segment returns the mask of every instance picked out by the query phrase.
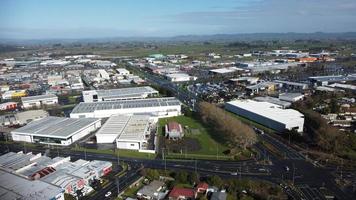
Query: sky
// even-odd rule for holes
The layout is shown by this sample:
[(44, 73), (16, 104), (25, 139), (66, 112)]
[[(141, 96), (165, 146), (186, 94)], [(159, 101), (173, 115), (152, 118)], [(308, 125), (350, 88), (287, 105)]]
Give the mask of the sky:
[(299, 32), (303, 33), (316, 32), (356, 32), (356, 0), (0, 0), (0, 38), (17, 39), (48, 39), (69, 38), (73, 39), (86, 38), (131, 37), (168, 37), (180, 35), (205, 35), (218, 34)]

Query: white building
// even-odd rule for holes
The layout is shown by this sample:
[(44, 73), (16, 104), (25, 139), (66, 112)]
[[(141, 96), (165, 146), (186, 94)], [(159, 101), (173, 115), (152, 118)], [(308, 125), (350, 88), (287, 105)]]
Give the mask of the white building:
[(197, 77), (188, 75), (189, 74), (183, 73), (170, 73), (172, 74), (167, 74), (165, 75), (167, 79), (171, 81), (172, 82), (180, 82), (193, 81), (197, 79)]
[(88, 118), (84, 119), (75, 119), (71, 118), (57, 117), (50, 116), (30, 123), (25, 126), (15, 130), (11, 132), (12, 138), (15, 141), (21, 141), (33, 143), (41, 143), (55, 145), (61, 145), (66, 146), (71, 144), (83, 137), (89, 134), (97, 129), (101, 126), (101, 120), (99, 119)]
[(304, 97), (304, 95), (300, 93), (281, 93), (283, 94), (279, 94), (279, 99), (283, 101), (291, 102), (295, 102), (303, 99)]
[(26, 97), (22, 97), (21, 100), (24, 108), (27, 109), (27, 108), (40, 107), (44, 105), (54, 105), (58, 104), (58, 98), (56, 95), (52, 94), (48, 94), (46, 95), (30, 96)]
[(96, 90), (82, 91), (83, 99), (84, 102), (92, 102), (111, 101), (119, 100), (136, 99), (141, 99), (149, 97), (158, 95), (160, 93), (159, 92), (151, 87), (147, 86), (145, 87), (135, 87), (125, 88), (106, 90)]
[(128, 69), (122, 68), (117, 68), (116, 70), (119, 75), (121, 75), (125, 76), (130, 74), (130, 71), (126, 70)]
[(161, 117), (177, 116), (181, 114), (181, 105), (180, 101), (173, 97), (167, 98), (160, 98), (142, 99), (126, 100), (110, 101), (87, 103), (80, 103), (75, 107), (70, 115), (71, 118), (106, 118), (116, 114), (149, 114), (154, 116)]
[(109, 80), (110, 79), (110, 75), (108, 74), (106, 70), (103, 69), (99, 69), (98, 71), (100, 75), (100, 77), (106, 80)]
[(295, 130), (298, 132), (303, 132), (304, 120), (304, 115), (296, 110), (290, 109), (283, 109), (278, 105), (266, 102), (259, 102), (251, 100), (237, 100), (233, 101), (225, 103), (225, 109), (229, 111), (249, 119), (270, 128), (274, 129), (278, 131), (291, 130)]
[(143, 149), (147, 146), (148, 140), (150, 136), (151, 124), (154, 121), (147, 115), (112, 115), (107, 121), (100, 130), (96, 133), (97, 143), (111, 143), (116, 142), (117, 148), (122, 149), (127, 149), (138, 150)]

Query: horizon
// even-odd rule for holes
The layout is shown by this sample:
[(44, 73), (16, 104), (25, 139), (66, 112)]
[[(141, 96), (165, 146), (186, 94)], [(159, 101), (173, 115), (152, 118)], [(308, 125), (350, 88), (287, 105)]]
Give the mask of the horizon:
[(335, 33), (356, 32), (356, 2), (349, 0), (332, 1), (328, 0), (301, 1), (293, 0), (286, 2), (282, 0), (227, 0), (220, 2), (209, 0), (200, 0), (192, 2), (186, 0), (182, 2), (177, 0), (167, 1), (160, 0), (150, 1), (137, 0), (131, 1), (126, 0), (118, 1), (110, 0), (103, 2), (93, 0), (87, 1), (82, 0), (74, 1), (65, 0), (61, 1), (27, 0), (2, 0), (0, 4), (0, 38), (6, 39), (23, 40), (79, 39), (131, 38), (168, 38), (180, 36), (207, 36), (223, 34), (232, 35), (238, 34), (279, 33), (303, 33), (307, 34), (320, 32), (325, 33)]

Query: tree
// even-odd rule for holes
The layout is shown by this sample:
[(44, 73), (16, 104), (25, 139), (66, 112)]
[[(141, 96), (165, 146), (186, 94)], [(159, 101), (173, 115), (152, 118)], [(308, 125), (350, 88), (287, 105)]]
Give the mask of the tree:
[(215, 176), (212, 176), (208, 178), (208, 182), (209, 184), (217, 187), (221, 187), (223, 183), (222, 179), (218, 176), (217, 175), (213, 175)]
[(177, 172), (176, 176), (176, 180), (180, 183), (187, 183), (188, 181), (188, 175), (186, 171), (180, 171), (178, 172)]
[(231, 115), (226, 111), (212, 104), (205, 102), (200, 102), (199, 105), (199, 112), (203, 121), (207, 124), (213, 127), (217, 132), (221, 133), (221, 135), (230, 145), (234, 147), (238, 146), (244, 149), (249, 146), (253, 145), (257, 141), (257, 137), (255, 133), (252, 128), (247, 125), (243, 123), (235, 117)]
[(198, 183), (200, 181), (200, 177), (199, 173), (195, 172), (193, 172), (189, 174), (189, 180), (191, 184)]

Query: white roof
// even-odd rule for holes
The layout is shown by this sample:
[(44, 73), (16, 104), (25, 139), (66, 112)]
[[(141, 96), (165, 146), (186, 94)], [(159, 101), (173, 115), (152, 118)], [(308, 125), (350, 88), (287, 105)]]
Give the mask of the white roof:
[(116, 135), (118, 140), (120, 140), (141, 141), (145, 139), (145, 134), (148, 129), (150, 121), (150, 116), (146, 115), (134, 115), (130, 116), (126, 115), (112, 115), (102, 127), (96, 134), (97, 137), (100, 137), (102, 135)]
[(40, 95), (34, 96), (23, 97), (20, 99), (24, 102), (25, 101), (37, 101), (46, 99), (50, 99), (55, 98), (57, 99), (57, 96), (53, 94), (48, 94), (44, 95)]
[(226, 68), (222, 68), (209, 70), (212, 72), (217, 73), (222, 73), (220, 74), (227, 73), (232, 73), (238, 71), (245, 70), (240, 68), (234, 67), (228, 67)]
[(304, 115), (298, 111), (293, 109), (282, 109), (281, 106), (267, 102), (259, 102), (251, 100), (234, 100), (226, 103), (254, 113), (282, 123), (287, 124), (292, 121), (293, 121), (297, 118), (304, 118)]
[(67, 138), (75, 134), (79, 131), (90, 126), (91, 125), (101, 120), (100, 119), (88, 118), (81, 118), (77, 119), (73, 118), (57, 117), (50, 116), (30, 123), (25, 126), (15, 130), (13, 132), (17, 134), (27, 134), (46, 137)]

